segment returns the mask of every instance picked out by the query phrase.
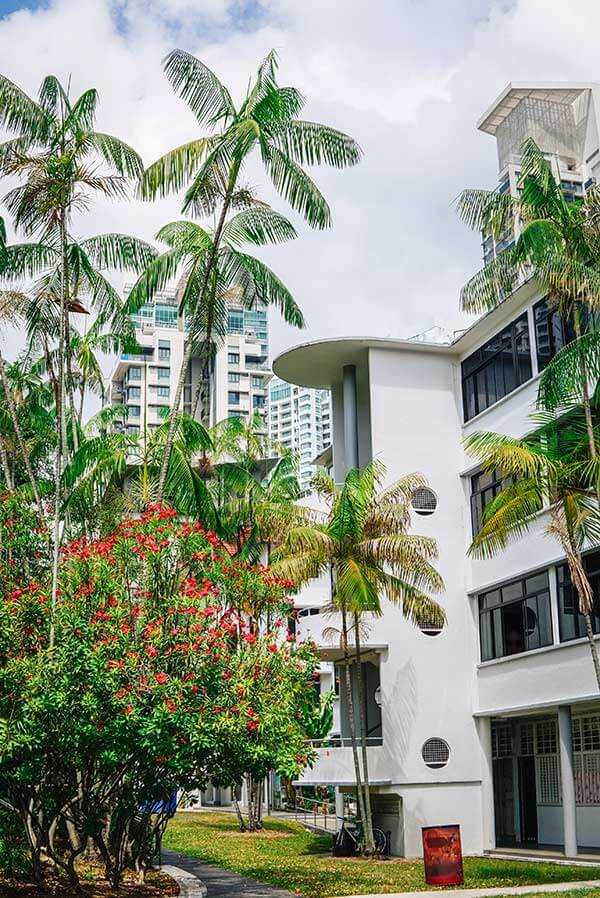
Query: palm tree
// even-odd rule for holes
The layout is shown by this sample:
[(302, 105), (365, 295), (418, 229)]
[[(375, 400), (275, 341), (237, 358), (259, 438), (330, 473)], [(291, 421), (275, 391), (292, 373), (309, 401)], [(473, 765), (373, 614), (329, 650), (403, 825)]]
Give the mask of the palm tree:
[[(158, 499), (158, 478), (169, 426), (167, 421), (146, 433), (130, 433), (118, 428), (120, 410), (107, 406), (86, 424), (83, 441), (64, 470), (65, 511), (69, 511), (86, 535), (96, 533), (95, 520), (109, 516), (112, 508), (116, 517), (122, 510), (135, 514)], [(203, 478), (194, 463), (194, 457), (211, 447), (210, 436), (200, 423), (183, 413), (178, 416), (177, 428), (166, 481), (165, 498), (183, 515), (198, 518), (209, 528), (218, 530), (218, 514)]]
[(590, 378), (600, 376), (600, 332), (582, 333), (592, 310), (600, 304), (600, 186), (591, 188), (581, 200), (567, 200), (549, 162), (533, 139), (527, 139), (522, 148), (519, 196), (487, 190), (467, 189), (458, 198), (458, 213), (470, 227), (499, 238), (510, 232), (518, 234), (493, 260), (466, 283), (461, 292), (462, 308), (470, 312), (489, 311), (505, 300), (525, 277), (533, 277), (566, 319), (572, 320), (577, 340), (560, 352), (544, 373), (539, 397), (541, 406), (550, 411), (576, 398), (584, 408), (590, 457), (595, 459), (597, 452), (594, 436), (589, 389)]
[[(292, 226), (282, 215), (264, 206), (245, 208), (236, 214), (222, 227), (217, 251), (215, 234), (190, 221), (177, 221), (166, 225), (157, 233), (157, 239), (165, 243), (169, 249), (152, 260), (129, 294), (125, 307), (127, 316), (137, 310), (180, 272), (186, 280), (180, 300), (180, 312), (185, 312), (187, 329), (186, 349), (173, 403), (172, 427), (165, 449), (159, 484), (159, 496), (164, 489), (166, 473), (187, 371), (194, 348), (204, 345), (206, 334), (210, 332), (212, 341), (221, 342), (227, 331), (227, 299), (233, 294), (246, 308), (276, 306), (287, 322), (300, 327), (304, 324), (303, 316), (288, 290), (271, 269), (255, 257), (241, 251), (238, 246), (244, 242), (259, 244), (284, 241), (296, 235)], [(208, 274), (209, 290), (202, 288)]]
[[(206, 65), (185, 51), (175, 49), (165, 59), (165, 72), (175, 92), (187, 102), (200, 125), (210, 129), (210, 135), (199, 137), (167, 153), (147, 169), (140, 186), (140, 195), (148, 200), (187, 188), (182, 211), (215, 216), (216, 223), (201, 274), (193, 285), (196, 295), (194, 305), (200, 317), (191, 323), (192, 332), (202, 332), (204, 356), (208, 361), (212, 352), (213, 332), (219, 333), (210, 310), (214, 305), (215, 269), (229, 213), (248, 205), (251, 192), (241, 184), (241, 178), (250, 156), (258, 149), (263, 164), (275, 188), (312, 227), (323, 228), (329, 226), (331, 217), (327, 201), (302, 166), (325, 164), (340, 168), (357, 163), (362, 152), (350, 137), (328, 126), (296, 119), (305, 102), (296, 88), (279, 86), (276, 79), (277, 59), (273, 50), (263, 61), (241, 104), (237, 108), (228, 90)], [(189, 339), (181, 369), (174, 408), (178, 409), (186, 371), (192, 352), (192, 343)], [(256, 232), (250, 237), (247, 229), (242, 239), (255, 243), (273, 242)], [(165, 461), (167, 466), (171, 444), (167, 442)], [(255, 281), (258, 273), (255, 264), (250, 274)]]
[(557, 541), (564, 553), (585, 625), (599, 690), (600, 686), (600, 663), (591, 619), (594, 597), (582, 560), (582, 551), (585, 545), (596, 545), (600, 540), (600, 515), (595, 490), (598, 474), (596, 461), (590, 462), (587, 441), (587, 424), (581, 410), (565, 418), (548, 417), (544, 425), (522, 440), (495, 433), (474, 433), (465, 440), (466, 450), (481, 461), (486, 471), (497, 470), (506, 484), (485, 509), (483, 526), (473, 539), (468, 553), (477, 557), (488, 557), (504, 549), (510, 540), (521, 538), (527, 531), (539, 512), (548, 507), (549, 519), (545, 529), (548, 535)]
[[(0, 76), (0, 123), (16, 136), (0, 145), (0, 174), (21, 179), (21, 184), (9, 192), (5, 200), (8, 209), (13, 214), (15, 227), (46, 242), (50, 237), (54, 241), (60, 258), (58, 401), (57, 411), (58, 439), (55, 466), (55, 505), (53, 535), (53, 564), (52, 609), (56, 605), (60, 535), (61, 482), (63, 461), (67, 449), (64, 396), (65, 354), (69, 329), (69, 267), (68, 248), (70, 228), (74, 212), (87, 208), (91, 194), (99, 193), (107, 197), (122, 197), (125, 192), (124, 176), (139, 178), (143, 170), (141, 159), (133, 149), (115, 137), (94, 130), (98, 93), (93, 89), (86, 91), (73, 103), (56, 77), (48, 75), (42, 83), (37, 103), (5, 76)], [(103, 176), (98, 170), (100, 161), (108, 165), (111, 173)], [(51, 624), (51, 643), (54, 638), (54, 628)]]
[[(275, 551), (273, 571), (291, 580), (299, 586), (322, 574), (332, 572), (332, 603), (341, 616), (341, 635), (349, 725), (361, 819), (364, 824), (366, 849), (369, 854), (374, 851), (365, 720), (361, 725), (362, 774), (359, 760), (348, 633), (353, 624), (356, 664), (361, 665), (360, 622), (366, 612), (378, 617), (382, 613), (381, 600), (383, 596), (400, 607), (405, 618), (416, 624), (428, 619), (444, 622), (445, 614), (430, 594), (443, 590), (443, 581), (431, 562), (438, 556), (434, 539), (410, 533), (411, 503), (415, 490), (424, 485), (424, 479), (416, 474), (405, 476), (387, 488), (382, 488), (386, 468), (376, 460), (362, 469), (349, 471), (342, 486), (338, 487), (328, 475), (321, 473), (315, 478), (315, 487), (330, 502), (327, 518), (321, 523), (308, 523), (291, 529), (282, 546)], [(358, 665), (358, 684), (361, 689), (361, 669)]]

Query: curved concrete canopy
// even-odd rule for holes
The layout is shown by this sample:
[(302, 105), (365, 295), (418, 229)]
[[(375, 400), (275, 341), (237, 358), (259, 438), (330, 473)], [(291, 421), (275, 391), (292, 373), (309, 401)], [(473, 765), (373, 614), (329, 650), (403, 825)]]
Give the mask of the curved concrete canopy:
[(273, 369), (276, 375), (286, 382), (311, 388), (328, 389), (342, 380), (342, 368), (348, 364), (358, 364), (369, 348), (414, 351), (448, 352), (448, 345), (440, 344), (428, 344), (417, 340), (411, 341), (389, 338), (348, 337), (325, 339), (304, 343), (282, 353), (274, 360)]

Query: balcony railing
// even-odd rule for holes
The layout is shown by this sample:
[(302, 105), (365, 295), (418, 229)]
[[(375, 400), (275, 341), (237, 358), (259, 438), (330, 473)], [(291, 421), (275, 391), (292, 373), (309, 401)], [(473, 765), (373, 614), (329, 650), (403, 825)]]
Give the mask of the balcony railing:
[[(322, 739), (313, 739), (307, 741), (313, 748), (339, 748), (352, 747), (352, 741), (350, 737), (343, 737), (335, 735)], [(383, 737), (379, 737), (366, 737), (366, 746), (383, 746)], [(362, 740), (357, 736), (357, 743), (361, 746)]]

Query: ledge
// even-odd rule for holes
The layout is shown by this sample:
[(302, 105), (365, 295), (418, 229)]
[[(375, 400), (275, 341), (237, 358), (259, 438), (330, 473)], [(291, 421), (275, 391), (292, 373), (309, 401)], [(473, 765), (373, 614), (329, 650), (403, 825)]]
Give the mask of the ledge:
[(173, 865), (162, 865), (161, 870), (175, 880), (179, 886), (181, 898), (206, 898), (207, 894), (207, 887), (200, 879), (193, 874)]

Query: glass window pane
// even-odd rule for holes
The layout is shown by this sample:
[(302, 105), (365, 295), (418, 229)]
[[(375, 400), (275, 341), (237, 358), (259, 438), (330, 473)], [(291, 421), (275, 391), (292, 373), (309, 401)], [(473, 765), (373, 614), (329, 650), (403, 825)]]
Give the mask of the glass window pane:
[(538, 603), (536, 597), (532, 597), (526, 600), (524, 608), (524, 621), (527, 644), (527, 649), (534, 649), (540, 647), (539, 617), (538, 614)]
[(525, 583), (525, 591), (528, 593), (533, 593), (548, 589), (548, 575), (547, 570), (526, 578)]
[(502, 599), (505, 603), (516, 599), (522, 597), (523, 593), (523, 583), (521, 580), (508, 584), (502, 587)]
[(481, 660), (484, 661), (489, 660), (494, 657), (492, 634), (492, 615), (488, 612), (480, 614), (480, 629), (481, 651)]
[(524, 619), (524, 610), (523, 603), (519, 602), (504, 605), (500, 610), (502, 615), (503, 636), (506, 655), (510, 655), (523, 652), (527, 649)]

